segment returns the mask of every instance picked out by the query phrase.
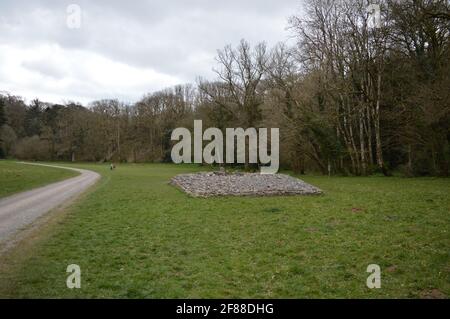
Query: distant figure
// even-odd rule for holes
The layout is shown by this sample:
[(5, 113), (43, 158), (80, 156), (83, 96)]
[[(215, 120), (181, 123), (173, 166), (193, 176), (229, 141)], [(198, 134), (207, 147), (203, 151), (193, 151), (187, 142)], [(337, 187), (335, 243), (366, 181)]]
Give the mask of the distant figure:
[(110, 169), (111, 171), (115, 169), (115, 166), (112, 162), (110, 165)]

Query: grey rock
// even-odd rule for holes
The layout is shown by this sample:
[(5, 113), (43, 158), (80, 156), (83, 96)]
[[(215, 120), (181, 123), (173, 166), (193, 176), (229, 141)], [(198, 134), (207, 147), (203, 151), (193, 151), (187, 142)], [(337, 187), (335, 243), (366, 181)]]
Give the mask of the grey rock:
[(195, 197), (232, 196), (266, 196), (289, 195), (318, 195), (323, 193), (320, 189), (294, 177), (282, 174), (267, 175), (256, 173), (240, 173), (226, 174), (222, 172), (203, 172), (201, 173), (187, 174), (177, 175), (171, 179), (171, 184), (178, 187), (188, 194)]

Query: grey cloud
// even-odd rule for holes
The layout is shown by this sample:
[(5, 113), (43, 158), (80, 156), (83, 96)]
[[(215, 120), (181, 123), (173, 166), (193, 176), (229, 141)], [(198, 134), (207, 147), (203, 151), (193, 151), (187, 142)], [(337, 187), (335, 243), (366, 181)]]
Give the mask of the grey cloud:
[[(41, 0), (32, 1), (18, 0), (2, 0), (0, 4), (0, 43), (22, 47), (45, 44), (56, 44), (66, 50), (80, 50), (94, 53), (134, 67), (153, 69), (157, 72), (180, 78), (180, 82), (195, 81), (196, 76), (213, 77), (214, 58), (217, 50), (228, 44), (237, 44), (241, 38), (245, 38), (254, 44), (260, 41), (265, 41), (271, 45), (287, 39), (289, 34), (284, 30), (287, 24), (287, 18), (298, 11), (300, 0), (240, 0), (217, 1), (205, 0), (141, 1), (105, 0), (65, 0), (61, 1)], [(73, 30), (66, 27), (66, 7), (73, 3), (78, 4), (83, 11), (82, 28)], [(47, 65), (28, 65), (26, 67), (51, 76), (60, 76), (53, 66)]]
[(50, 61), (46, 60), (36, 60), (32, 61), (26, 61), (21, 64), (25, 67), (25, 68), (39, 72), (41, 75), (54, 78), (55, 79), (60, 79), (64, 77), (64, 70)]

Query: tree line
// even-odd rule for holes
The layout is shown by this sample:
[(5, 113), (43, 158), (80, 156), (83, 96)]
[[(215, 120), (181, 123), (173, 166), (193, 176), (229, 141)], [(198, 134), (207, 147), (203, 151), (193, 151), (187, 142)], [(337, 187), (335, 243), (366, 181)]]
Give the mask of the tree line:
[(216, 127), (224, 131), (228, 127), (280, 127), (280, 165), (298, 172), (317, 171), (327, 174), (367, 175), (377, 172), (388, 175), (397, 170), (409, 176), (428, 175), (448, 176), (450, 165), (450, 61), (449, 40), (450, 24), (449, 3), (445, 0), (378, 0), (381, 11), (381, 25), (374, 26), (367, 11), (368, 2), (364, 0), (304, 0), (302, 15), (290, 17), (287, 29), (295, 40), (295, 45), (280, 43), (270, 49), (264, 42), (253, 46), (243, 39), (235, 48), (229, 45), (218, 51), (214, 70), (217, 76), (215, 81), (199, 79), (196, 84), (180, 85), (146, 95), (135, 104), (125, 104), (116, 99), (94, 101), (87, 106), (72, 102), (63, 105), (46, 103), (36, 99), (27, 104), (22, 98), (6, 93), (0, 95), (0, 156), (34, 160), (111, 161), (126, 162), (170, 162), (171, 134), (176, 127), (192, 128), (194, 119), (202, 119), (205, 127)]

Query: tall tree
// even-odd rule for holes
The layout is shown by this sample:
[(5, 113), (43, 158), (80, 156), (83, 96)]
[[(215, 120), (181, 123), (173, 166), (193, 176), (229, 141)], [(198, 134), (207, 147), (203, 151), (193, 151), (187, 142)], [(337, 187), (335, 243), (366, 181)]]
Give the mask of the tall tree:
[(215, 71), (219, 77), (219, 79), (225, 83), (230, 95), (229, 108), (234, 111), (238, 119), (242, 119), (242, 125), (245, 127), (256, 127), (261, 119), (262, 92), (260, 90), (260, 85), (265, 73), (265, 68), (267, 61), (266, 47), (265, 43), (260, 43), (252, 49), (247, 41), (241, 40), (239, 45), (235, 50), (229, 45), (223, 49), (218, 51), (217, 61), (219, 65)]
[(42, 125), (42, 103), (38, 99), (34, 99), (28, 107), (26, 111), (25, 120), (25, 132), (28, 136), (32, 136), (39, 135), (41, 131)]
[(7, 121), (5, 111), (5, 103), (3, 99), (1, 97), (0, 99), (0, 127), (4, 125)]

